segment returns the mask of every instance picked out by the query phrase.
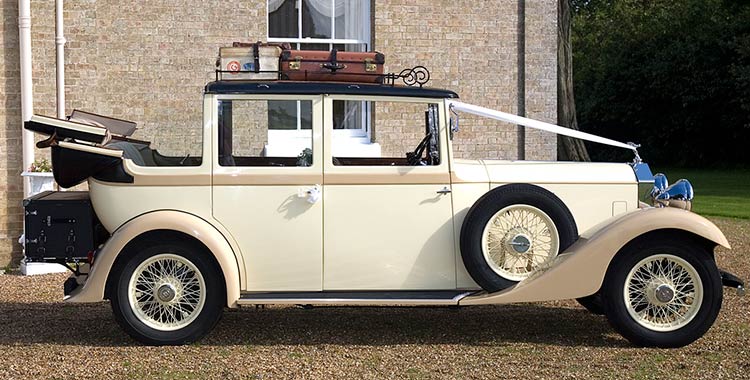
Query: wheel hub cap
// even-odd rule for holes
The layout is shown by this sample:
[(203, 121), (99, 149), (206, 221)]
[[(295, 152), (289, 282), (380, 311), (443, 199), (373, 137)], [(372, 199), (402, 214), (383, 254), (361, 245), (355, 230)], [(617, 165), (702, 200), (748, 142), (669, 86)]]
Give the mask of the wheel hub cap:
[(654, 292), (655, 297), (659, 302), (664, 303), (668, 303), (672, 301), (674, 297), (674, 291), (670, 286), (666, 284), (662, 284), (657, 287)]
[(531, 247), (531, 243), (529, 238), (522, 234), (520, 234), (515, 236), (509, 241), (509, 245), (515, 252), (520, 253), (526, 253)]
[(173, 285), (169, 284), (164, 284), (157, 289), (156, 295), (159, 301), (166, 303), (170, 302), (175, 299), (176, 294), (176, 290)]

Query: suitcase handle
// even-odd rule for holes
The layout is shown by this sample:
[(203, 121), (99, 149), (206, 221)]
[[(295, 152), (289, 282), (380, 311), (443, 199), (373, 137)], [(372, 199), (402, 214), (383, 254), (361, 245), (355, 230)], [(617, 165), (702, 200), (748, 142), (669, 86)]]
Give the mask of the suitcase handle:
[(344, 69), (346, 66), (337, 62), (337, 49), (333, 48), (335, 49), (331, 49), (330, 62), (325, 63), (321, 64), (321, 68), (322, 67), (329, 70), (334, 74), (337, 70)]

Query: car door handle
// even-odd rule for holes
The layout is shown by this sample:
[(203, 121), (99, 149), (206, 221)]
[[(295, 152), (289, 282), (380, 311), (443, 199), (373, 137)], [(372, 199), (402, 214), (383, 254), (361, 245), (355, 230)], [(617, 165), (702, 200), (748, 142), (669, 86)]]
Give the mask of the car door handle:
[(442, 189), (437, 191), (437, 193), (442, 195), (451, 193), (453, 191), (448, 187), (447, 186)]
[(298, 189), (298, 194), (296, 195), (300, 198), (306, 198), (307, 202), (314, 204), (320, 199), (321, 195), (320, 185), (316, 185), (311, 187)]

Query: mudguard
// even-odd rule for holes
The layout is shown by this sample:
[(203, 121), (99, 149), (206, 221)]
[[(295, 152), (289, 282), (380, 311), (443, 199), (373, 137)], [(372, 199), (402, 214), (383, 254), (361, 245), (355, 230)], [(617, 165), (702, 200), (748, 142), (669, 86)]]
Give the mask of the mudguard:
[(722, 232), (710, 221), (694, 213), (679, 208), (647, 208), (630, 212), (604, 222), (588, 230), (573, 245), (531, 276), (512, 287), (493, 293), (482, 293), (464, 298), (458, 304), (463, 305), (495, 304), (573, 299), (591, 295), (600, 289), (609, 265), (616, 254), (630, 241), (648, 232), (665, 229), (682, 230), (704, 238), (723, 247), (730, 248), (728, 241)]
[(83, 285), (72, 291), (66, 302), (82, 303), (103, 301), (106, 284), (113, 265), (116, 259), (126, 245), (135, 238), (146, 232), (156, 230), (171, 230), (181, 232), (191, 236), (204, 244), (214, 256), (223, 273), (226, 286), (227, 306), (236, 308), (236, 302), (240, 296), (240, 289), (241, 279), (238, 260), (230, 245), (221, 233), (204, 220), (191, 214), (170, 210), (161, 210), (144, 214), (132, 219), (116, 230), (97, 254), (93, 265), (86, 281)]

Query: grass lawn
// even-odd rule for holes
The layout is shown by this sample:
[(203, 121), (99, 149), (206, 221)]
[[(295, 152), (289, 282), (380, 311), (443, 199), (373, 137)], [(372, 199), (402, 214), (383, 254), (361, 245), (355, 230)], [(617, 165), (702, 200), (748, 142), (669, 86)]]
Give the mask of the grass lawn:
[(695, 190), (695, 199), (693, 203), (693, 211), (702, 215), (711, 216), (719, 216), (750, 219), (750, 170), (721, 170), (699, 169), (667, 168), (652, 167), (654, 173), (661, 172), (666, 174), (670, 184), (682, 178), (688, 179), (692, 184)]

